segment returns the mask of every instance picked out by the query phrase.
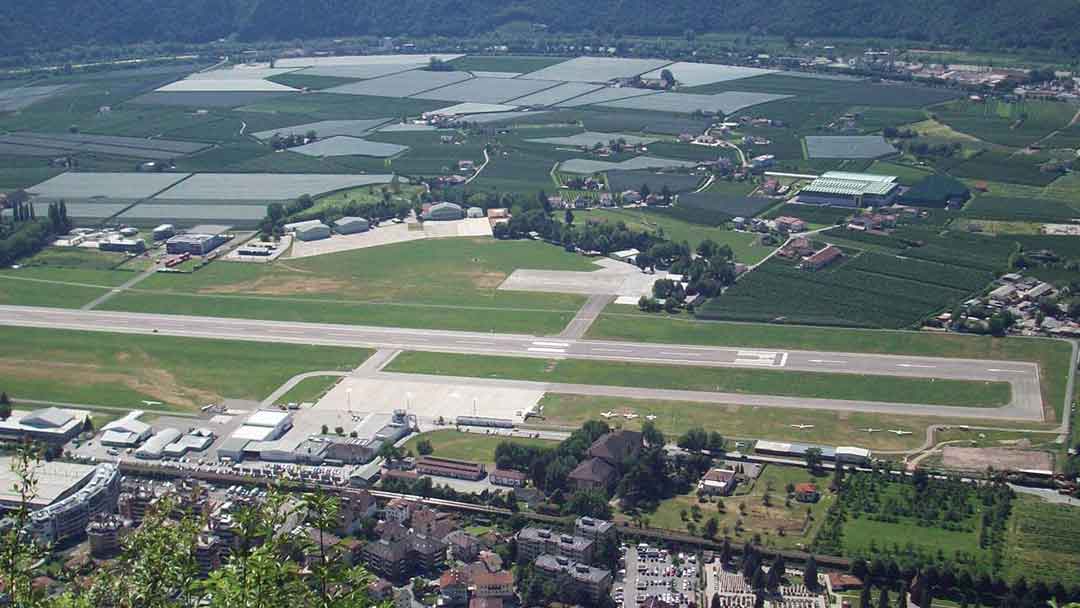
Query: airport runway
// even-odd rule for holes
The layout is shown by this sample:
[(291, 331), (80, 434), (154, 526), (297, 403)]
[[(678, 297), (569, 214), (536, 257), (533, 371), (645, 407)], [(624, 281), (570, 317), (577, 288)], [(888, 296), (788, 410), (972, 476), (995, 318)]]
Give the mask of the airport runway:
[(255, 320), (249, 319), (61, 309), (18, 306), (0, 306), (0, 325), (207, 338), (406, 350), (417, 350), (467, 354), (589, 359), (689, 366), (728, 367), (1007, 382), (1012, 386), (1012, 402), (1004, 408), (1012, 419), (1043, 420), (1043, 408), (1037, 364), (1025, 362), (766, 349), (697, 346), (536, 337), (524, 335)]

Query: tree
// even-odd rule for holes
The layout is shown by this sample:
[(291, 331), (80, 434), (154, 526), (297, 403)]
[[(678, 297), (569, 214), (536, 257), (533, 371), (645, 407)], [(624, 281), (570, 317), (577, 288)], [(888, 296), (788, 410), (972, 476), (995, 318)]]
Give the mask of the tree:
[(812, 472), (816, 472), (820, 469), (822, 461), (822, 452), (820, 448), (808, 448), (805, 454), (805, 458), (807, 466)]
[(871, 584), (867, 580), (860, 592), (859, 608), (871, 608)]
[(705, 537), (710, 539), (715, 538), (719, 528), (718, 519), (714, 516), (708, 519), (706, 523), (703, 531)]
[(642, 438), (647, 446), (655, 448), (662, 448), (665, 444), (665, 438), (662, 432), (660, 432), (653, 421), (647, 420), (642, 426)]
[(766, 587), (770, 590), (774, 591), (778, 590), (782, 582), (786, 565), (782, 556), (778, 553), (771, 564), (766, 583)]
[(708, 450), (715, 453), (724, 451), (724, 438), (719, 432), (711, 431), (708, 436), (707, 445)]
[(434, 449), (430, 441), (426, 439), (421, 439), (417, 444), (416, 448), (418, 454), (423, 455), (429, 455), (433, 453)]
[(0, 420), (7, 420), (10, 416), (12, 412), (12, 404), (6, 392), (0, 392)]
[(573, 224), (574, 220), (574, 215), (571, 209), (567, 208), (564, 214), (564, 223), (569, 226)]
[(670, 88), (674, 86), (675, 82), (675, 78), (672, 73), (670, 69), (665, 68), (661, 71), (660, 76), (661, 81), (664, 83), (665, 88)]
[(563, 506), (563, 511), (568, 514), (574, 514), (578, 516), (609, 520), (612, 516), (612, 510), (606, 495), (598, 490), (580, 490), (573, 493)]
[(710, 608), (722, 608), (723, 604), (721, 598), (718, 593), (714, 593), (710, 602)]
[(887, 588), (883, 586), (880, 591), (879, 599), (877, 608), (890, 608), (889, 593)]
[(327, 424), (323, 424), (321, 427), (321, 434), (325, 435), (330, 433), (329, 432), (329, 428)]
[(815, 557), (811, 554), (807, 560), (806, 566), (804, 570), (804, 583), (807, 588), (813, 591), (818, 588), (818, 571)]
[(699, 451), (705, 449), (708, 443), (708, 435), (706, 431), (700, 428), (693, 428), (684, 433), (678, 440), (677, 445), (681, 448), (692, 451)]

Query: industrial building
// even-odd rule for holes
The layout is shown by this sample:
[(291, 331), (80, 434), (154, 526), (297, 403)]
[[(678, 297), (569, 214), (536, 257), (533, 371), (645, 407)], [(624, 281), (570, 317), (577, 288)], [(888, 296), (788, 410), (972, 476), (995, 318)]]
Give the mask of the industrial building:
[(444, 221), (459, 220), (465, 218), (465, 213), (461, 206), (454, 203), (447, 202), (435, 203), (424, 213), (423, 218), (430, 221)]
[(89, 479), (85, 484), (72, 494), (44, 508), (31, 513), (29, 526), (31, 535), (40, 542), (49, 545), (80, 537), (85, 533), (88, 524), (92, 517), (100, 513), (111, 513), (116, 507), (120, 489), (120, 472), (114, 463), (103, 463), (97, 465)]
[(796, 198), (798, 203), (856, 208), (891, 204), (896, 197), (900, 187), (895, 176), (834, 171), (829, 171), (815, 179), (801, 190)]
[(849, 446), (833, 447), (810, 444), (779, 442), (762, 440), (755, 443), (754, 452), (760, 454), (798, 458), (804, 458), (810, 449), (818, 449), (823, 460), (837, 461), (844, 464), (863, 465), (869, 465), (872, 455), (869, 449)]
[(426, 475), (441, 476), (475, 481), (483, 478), (486, 472), (486, 468), (483, 464), (466, 461), (426, 456), (422, 456), (417, 459), (416, 469), (419, 474)]
[(22, 440), (27, 438), (54, 444), (64, 444), (82, 432), (90, 418), (89, 412), (81, 410), (73, 410), (51, 407), (30, 412), (24, 411), (13, 411), (7, 419), (0, 421), (0, 439)]
[(175, 255), (187, 253), (193, 255), (206, 255), (230, 239), (230, 235), (222, 234), (190, 233), (171, 237), (166, 242), (166, 252)]
[(334, 222), (334, 231), (340, 234), (351, 234), (365, 232), (370, 229), (370, 222), (366, 218), (356, 217), (344, 217)]
[(98, 242), (98, 247), (100, 251), (138, 254), (143, 253), (146, 249), (146, 245), (144, 241), (140, 239), (136, 239), (117, 237), (111, 237)]
[(150, 437), (152, 431), (150, 425), (137, 419), (145, 412), (136, 409), (121, 418), (108, 423), (101, 428), (103, 432), (100, 440), (102, 445), (125, 448), (136, 446)]
[(324, 224), (319, 220), (310, 220), (306, 221), (289, 223), (284, 225), (284, 230), (288, 233), (292, 233), (298, 240), (305, 241), (314, 241), (329, 238), (331, 233), (329, 227)]

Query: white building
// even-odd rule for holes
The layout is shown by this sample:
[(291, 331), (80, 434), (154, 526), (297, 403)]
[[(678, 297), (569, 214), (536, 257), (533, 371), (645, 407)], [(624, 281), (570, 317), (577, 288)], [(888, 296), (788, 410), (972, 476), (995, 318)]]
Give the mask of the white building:
[(0, 439), (21, 439), (28, 438), (46, 442), (64, 444), (82, 431), (90, 417), (89, 411), (73, 410), (52, 407), (33, 411), (15, 411), (5, 420), (0, 420)]
[(150, 425), (137, 419), (145, 412), (136, 410), (129, 413), (122, 418), (108, 423), (101, 428), (103, 432), (100, 440), (103, 445), (118, 447), (133, 447), (150, 437), (152, 431)]
[(344, 217), (334, 222), (334, 230), (340, 234), (349, 234), (365, 232), (370, 229), (370, 222), (366, 218), (356, 217)]
[(157, 460), (162, 458), (165, 454), (165, 447), (179, 439), (183, 435), (180, 431), (174, 428), (166, 428), (159, 431), (149, 438), (135, 453), (136, 457), (142, 459)]
[(302, 241), (311, 241), (324, 239), (329, 237), (331, 233), (329, 227), (324, 224), (319, 220), (308, 220), (308, 221), (289, 223), (284, 225), (285, 231), (293, 234), (298, 239)]
[(120, 474), (118, 468), (113, 463), (103, 463), (96, 466), (92, 475), (86, 484), (69, 496), (31, 514), (29, 527), (32, 535), (40, 542), (47, 544), (53, 544), (72, 538), (81, 537), (85, 532), (88, 523), (93, 516), (99, 513), (110, 513), (116, 508), (120, 487)]

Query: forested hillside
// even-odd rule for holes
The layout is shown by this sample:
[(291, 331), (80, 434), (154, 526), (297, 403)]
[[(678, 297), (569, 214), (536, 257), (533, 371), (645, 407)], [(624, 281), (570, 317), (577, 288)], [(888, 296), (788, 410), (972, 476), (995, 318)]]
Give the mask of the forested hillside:
[(0, 4), (0, 39), (4, 40), (4, 55), (31, 49), (51, 49), (68, 46), (156, 41), (201, 42), (235, 34), (242, 39), (291, 39), (357, 35), (470, 35), (488, 32), (510, 21), (546, 23), (552, 32), (589, 32), (680, 36), (686, 31), (748, 31), (773, 35), (881, 37), (988, 48), (1040, 48), (1073, 53), (1080, 52), (1080, 3), (1076, 0), (947, 0), (672, 0), (657, 2), (650, 0), (544, 0), (510, 3), (502, 0), (196, 0), (8, 0)]

